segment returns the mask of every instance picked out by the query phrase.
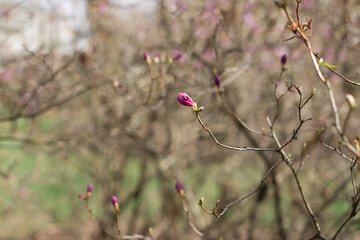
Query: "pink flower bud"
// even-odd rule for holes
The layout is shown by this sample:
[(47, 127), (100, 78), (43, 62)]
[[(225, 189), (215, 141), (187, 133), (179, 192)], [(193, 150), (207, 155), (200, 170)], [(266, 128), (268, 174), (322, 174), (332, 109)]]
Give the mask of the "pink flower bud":
[(119, 213), (119, 209), (118, 200), (116, 196), (112, 196), (112, 204), (114, 207), (117, 213), (118, 211)]
[(144, 52), (143, 56), (144, 60), (147, 60), (150, 56), (148, 52)]
[(90, 198), (91, 195), (93, 190), (93, 184), (89, 184), (87, 188), (87, 191), (86, 198)]
[(182, 196), (184, 196), (184, 192), (182, 184), (180, 181), (177, 181), (175, 185), (175, 187), (178, 193)]
[(83, 199), (84, 197), (85, 196), (81, 193), (79, 193), (78, 196), (79, 199)]
[(149, 64), (151, 64), (151, 58), (148, 52), (145, 52), (143, 55), (144, 60)]
[(93, 190), (93, 184), (89, 184), (87, 188), (87, 193), (91, 193)]
[(179, 60), (182, 56), (183, 55), (181, 51), (177, 50), (175, 50), (172, 56), (173, 59), (175, 60)]
[(177, 101), (181, 104), (185, 106), (194, 106), (194, 102), (193, 101), (188, 95), (189, 94), (184, 93), (180, 93), (180, 91), (177, 98)]
[(118, 204), (118, 200), (116, 196), (112, 196), (112, 203), (114, 206), (117, 202)]
[(220, 88), (221, 80), (221, 79), (219, 75), (215, 75), (214, 78), (214, 83), (216, 87)]
[(284, 65), (286, 64), (287, 60), (287, 56), (285, 53), (281, 58), (281, 64)]
[(155, 53), (154, 56), (154, 61), (157, 65), (160, 61), (160, 57), (159, 53)]
[(287, 61), (287, 56), (285, 53), (281, 58), (281, 70), (283, 71), (287, 70), (286, 69), (285, 65)]

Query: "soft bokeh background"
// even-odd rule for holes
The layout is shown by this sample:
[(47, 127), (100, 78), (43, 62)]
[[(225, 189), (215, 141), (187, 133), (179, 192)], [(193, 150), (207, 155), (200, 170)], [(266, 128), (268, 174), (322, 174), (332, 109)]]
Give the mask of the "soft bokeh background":
[[(180, 105), (176, 100), (177, 92), (187, 92), (199, 106), (206, 107), (200, 116), (221, 142), (235, 146), (276, 147), (272, 139), (249, 134), (232, 121), (222, 108), (213, 80), (213, 73), (221, 74), (227, 104), (254, 129), (268, 128), (266, 116), (273, 117), (277, 111), (274, 95), (274, 82), (278, 85), (275, 95), (285, 93), (289, 84), (303, 85), (303, 94), (308, 97), (316, 87), (316, 95), (303, 110), (303, 116), (313, 118), (303, 126), (297, 139), (285, 149), (299, 165), (305, 141), (307, 149), (299, 176), (305, 192), (325, 234), (332, 235), (351, 209), (352, 192), (349, 163), (322, 145), (317, 138), (316, 129), (324, 128), (323, 140), (330, 145), (337, 146), (339, 137), (333, 126), (334, 121), (326, 89), (317, 77), (305, 47), (298, 39), (284, 41), (293, 35), (285, 26), (287, 22), (285, 15), (272, 1), (237, 0), (69, 1), (34, 0), (12, 1), (1, 0), (0, 8), (0, 239), (109, 239), (91, 219), (83, 201), (77, 198), (77, 194), (84, 191), (89, 183), (95, 184), (90, 204), (96, 219), (108, 231), (116, 235), (110, 196), (117, 195), (120, 204), (119, 227), (125, 235), (141, 234), (148, 237), (150, 227), (155, 239), (200, 239), (188, 225), (180, 197), (174, 187), (176, 180), (182, 181), (188, 199), (192, 222), (210, 239), (309, 239), (314, 231), (289, 169), (281, 164), (269, 177), (256, 195), (231, 208), (220, 220), (205, 213), (196, 205), (200, 197), (205, 197), (205, 206), (211, 209), (218, 198), (223, 204), (238, 199), (255, 188), (271, 164), (279, 160), (279, 154), (231, 151), (218, 147), (198, 123), (191, 109)], [(301, 19), (312, 18), (313, 25), (311, 41), (315, 50), (326, 62), (337, 66), (336, 70), (351, 79), (360, 81), (360, 5), (358, 1), (304, 0), (301, 4)], [(298, 94), (290, 92), (279, 103), (279, 117), (275, 130), (283, 143), (290, 138), (297, 125)], [(343, 122), (348, 108), (344, 94), (352, 94), (359, 103), (359, 89), (348, 84), (328, 71), (323, 70), (332, 82)], [(360, 225), (356, 217), (341, 233), (341, 239), (358, 239)], [(355, 109), (348, 124), (347, 135), (352, 140), (359, 134), (359, 111)], [(154, 53), (160, 53), (161, 65), (149, 67), (142, 57), (146, 50), (153, 59)], [(287, 70), (279, 81), (280, 58), (284, 54), (288, 55)], [(178, 50), (184, 54), (169, 66), (168, 57)], [(295, 1), (289, 1), (289, 11), (294, 15)]]

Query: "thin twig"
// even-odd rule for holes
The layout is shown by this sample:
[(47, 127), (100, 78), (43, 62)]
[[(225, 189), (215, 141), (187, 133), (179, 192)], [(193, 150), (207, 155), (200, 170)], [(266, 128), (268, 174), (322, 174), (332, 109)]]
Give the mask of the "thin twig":
[(248, 131), (256, 135), (264, 136), (268, 137), (272, 137), (260, 132), (259, 132), (250, 128), (237, 114), (231, 111), (226, 103), (224, 98), (223, 93), (219, 93), (221, 99), (222, 105), (226, 112), (230, 115)]
[(354, 160), (350, 158), (343, 153), (338, 149), (329, 145), (324, 142), (323, 141), (321, 138), (319, 131), (315, 131), (317, 132), (317, 135), (319, 140), (322, 144), (324, 146), (329, 149), (334, 151), (340, 155), (342, 157), (347, 160), (351, 162), (354, 162)]
[(191, 229), (200, 237), (205, 238), (204, 234), (198, 229), (197, 228), (191, 221), (190, 218), (190, 213), (186, 205), (186, 202), (185, 197), (183, 197), (182, 202), (183, 208), (186, 215), (187, 222)]
[(203, 206), (203, 200), (201, 199), (199, 203), (200, 207), (206, 212), (209, 214), (211, 214), (218, 218), (220, 218), (228, 209), (230, 207), (237, 204), (253, 195), (255, 193), (260, 189), (264, 182), (266, 178), (272, 170), (282, 162), (283, 162), (283, 159), (281, 159), (271, 166), (267, 172), (265, 174), (260, 181), (260, 183), (256, 186), (257, 187), (243, 197), (239, 199), (227, 204), (222, 208), (220, 209), (220, 213), (216, 213), (218, 212), (216, 211), (219, 204), (219, 199), (216, 204), (216, 205), (212, 211), (211, 211), (207, 209)]
[(200, 117), (199, 112), (195, 112), (198, 121), (205, 131), (207, 131), (212, 138), (215, 142), (218, 145), (225, 148), (238, 151), (250, 151), (248, 150), (255, 151), (271, 151), (275, 152), (279, 150), (271, 148), (265, 148), (247, 147), (235, 147), (226, 145), (218, 141), (217, 139), (209, 128), (205, 126)]

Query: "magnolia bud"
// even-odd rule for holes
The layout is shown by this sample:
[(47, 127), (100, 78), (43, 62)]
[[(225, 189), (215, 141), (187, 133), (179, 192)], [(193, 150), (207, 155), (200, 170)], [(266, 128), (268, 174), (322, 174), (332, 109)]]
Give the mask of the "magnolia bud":
[(287, 60), (287, 56), (285, 53), (281, 58), (281, 70), (283, 71), (287, 68), (285, 67)]
[(177, 50), (175, 50), (172, 56), (173, 59), (175, 60), (179, 60), (182, 56), (183, 55), (181, 51)]
[(114, 207), (117, 213), (118, 211), (119, 213), (119, 209), (118, 200), (116, 196), (112, 196), (112, 204)]
[(159, 53), (155, 53), (154, 56), (154, 62), (157, 64), (159, 64), (160, 60), (160, 56)]
[(150, 65), (151, 63), (151, 58), (148, 52), (145, 52), (143, 55), (144, 60)]
[(178, 193), (179, 193), (183, 198), (185, 194), (184, 193), (183, 187), (180, 181), (177, 181), (175, 187)]
[(93, 184), (89, 184), (87, 188), (87, 197), (90, 197), (92, 193), (93, 189)]
[(217, 88), (220, 88), (221, 80), (220, 76), (219, 75), (215, 75), (214, 78), (214, 83)]
[(194, 106), (194, 102), (193, 101), (188, 95), (189, 94), (183, 93), (179, 93), (177, 99), (177, 101), (181, 104), (185, 106)]

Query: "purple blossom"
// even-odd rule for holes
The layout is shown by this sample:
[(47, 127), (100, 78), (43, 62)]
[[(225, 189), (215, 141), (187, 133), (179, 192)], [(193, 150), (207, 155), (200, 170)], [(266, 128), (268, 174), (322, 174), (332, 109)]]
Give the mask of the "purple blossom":
[(119, 207), (118, 200), (116, 196), (112, 196), (112, 201), (111, 199), (112, 203), (112, 204), (118, 214), (119, 210)]
[(284, 65), (286, 64), (287, 60), (287, 56), (285, 53), (281, 58), (281, 64)]
[(181, 104), (185, 106), (194, 106), (194, 102), (193, 101), (188, 95), (189, 94), (184, 93), (180, 93), (180, 91), (177, 98), (177, 101)]
[(182, 184), (180, 181), (177, 181), (175, 185), (175, 187), (178, 193), (183, 196), (184, 194), (184, 192)]
[(84, 197), (85, 196), (81, 193), (79, 193), (78, 196), (79, 199), (83, 199)]
[(154, 56), (154, 62), (158, 64), (160, 61), (160, 57), (159, 53), (155, 53)]
[(207, 60), (210, 61), (214, 60), (216, 57), (216, 53), (214, 49), (205, 49), (202, 53), (202, 57)]
[(93, 184), (89, 184), (87, 188), (87, 193), (91, 193), (93, 190)]
[(304, 7), (311, 7), (313, 3), (313, 0), (303, 0)]
[(150, 58), (150, 56), (148, 52), (144, 52), (143, 56), (144, 60), (148, 60), (146, 59)]
[(118, 205), (118, 200), (116, 196), (112, 196), (112, 205), (115, 206), (116, 206), (117, 203)]
[(215, 75), (214, 78), (214, 83), (216, 87), (220, 88), (221, 80), (221, 79), (219, 75)]
[(175, 50), (172, 56), (173, 59), (175, 60), (179, 60), (182, 56), (183, 55), (181, 51), (177, 50)]

